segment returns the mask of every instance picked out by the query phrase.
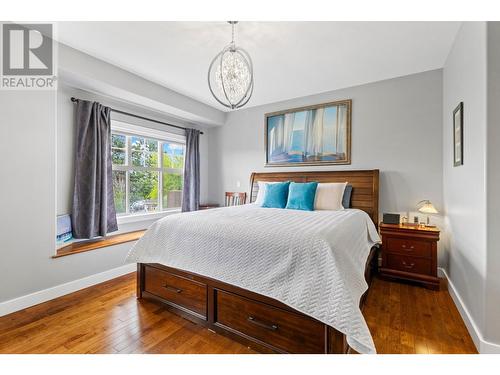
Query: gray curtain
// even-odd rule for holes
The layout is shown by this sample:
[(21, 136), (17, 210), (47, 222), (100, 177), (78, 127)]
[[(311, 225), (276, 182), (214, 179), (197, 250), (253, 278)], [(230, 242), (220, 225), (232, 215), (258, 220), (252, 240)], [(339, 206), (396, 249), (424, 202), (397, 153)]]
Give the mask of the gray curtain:
[(104, 236), (108, 233), (118, 229), (113, 195), (111, 149), (111, 138), (110, 109), (96, 102), (78, 100), (76, 112), (76, 136), (75, 173), (72, 211), (72, 229), (74, 238), (91, 238), (99, 236)]
[(182, 202), (182, 212), (195, 211), (199, 209), (200, 193), (200, 165), (199, 142), (200, 131), (195, 129), (185, 129), (186, 139), (186, 147), (184, 173), (184, 180)]

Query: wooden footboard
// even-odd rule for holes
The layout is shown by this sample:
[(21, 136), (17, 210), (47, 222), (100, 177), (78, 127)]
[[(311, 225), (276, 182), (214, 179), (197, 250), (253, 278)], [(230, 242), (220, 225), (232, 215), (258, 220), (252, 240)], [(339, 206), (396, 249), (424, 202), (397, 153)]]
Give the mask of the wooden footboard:
[[(194, 322), (238, 341), (260, 352), (291, 353), (347, 353), (349, 349), (344, 335), (333, 328), (293, 309), (277, 300), (210, 278), (158, 264), (138, 264), (137, 281), (137, 296), (158, 302), (170, 310)], [(369, 284), (377, 263), (377, 249), (373, 248), (367, 263), (365, 275)], [(361, 307), (365, 300), (366, 292), (360, 302)]]

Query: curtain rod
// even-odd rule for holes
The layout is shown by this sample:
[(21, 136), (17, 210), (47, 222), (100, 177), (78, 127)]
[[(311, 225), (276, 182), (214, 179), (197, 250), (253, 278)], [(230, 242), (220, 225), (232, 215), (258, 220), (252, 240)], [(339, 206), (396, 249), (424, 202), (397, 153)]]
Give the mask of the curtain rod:
[[(145, 117), (131, 113), (111, 108), (110, 107), (111, 111), (136, 118), (153, 122), (161, 124), (180, 129), (185, 129), (187, 128), (181, 126), (175, 125), (157, 120)], [(71, 97), (71, 101), (76, 103), (79, 99), (75, 98), (76, 97)], [(201, 130), (199, 134), (204, 134)]]

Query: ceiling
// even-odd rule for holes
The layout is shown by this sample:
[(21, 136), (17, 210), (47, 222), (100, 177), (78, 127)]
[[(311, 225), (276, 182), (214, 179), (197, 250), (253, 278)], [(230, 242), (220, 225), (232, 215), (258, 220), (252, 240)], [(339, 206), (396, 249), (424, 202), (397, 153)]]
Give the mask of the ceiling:
[[(255, 86), (253, 96), (246, 107), (254, 106), (381, 80), (439, 68), (443, 66), (459, 27), (460, 22), (240, 22), (236, 30), (236, 43), (247, 50), (252, 58), (254, 66)], [(213, 57), (231, 40), (231, 28), (226, 22), (59, 22), (58, 27), (58, 39), (65, 44), (183, 94), (222, 110), (226, 110), (213, 99), (207, 86), (207, 69)]]

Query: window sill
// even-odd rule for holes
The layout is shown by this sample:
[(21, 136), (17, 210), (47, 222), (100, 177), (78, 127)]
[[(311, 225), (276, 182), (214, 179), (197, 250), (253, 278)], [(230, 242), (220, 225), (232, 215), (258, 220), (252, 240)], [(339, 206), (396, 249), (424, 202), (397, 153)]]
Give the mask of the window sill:
[(139, 230), (137, 231), (129, 232), (107, 236), (91, 240), (78, 241), (57, 249), (56, 255), (52, 256), (52, 258), (57, 258), (69, 255), (81, 253), (105, 247), (110, 246), (121, 244), (138, 240), (142, 237), (146, 230)]
[(182, 209), (178, 208), (155, 213), (145, 214), (130, 215), (124, 216), (117, 216), (117, 221), (119, 225), (121, 224), (138, 222), (152, 220), (156, 220), (175, 213), (180, 213)]

